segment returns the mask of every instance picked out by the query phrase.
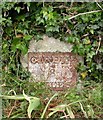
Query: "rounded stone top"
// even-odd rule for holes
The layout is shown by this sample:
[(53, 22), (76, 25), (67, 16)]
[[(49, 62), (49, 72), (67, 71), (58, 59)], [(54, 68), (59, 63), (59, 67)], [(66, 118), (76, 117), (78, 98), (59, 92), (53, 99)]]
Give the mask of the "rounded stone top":
[(61, 41), (52, 37), (49, 37), (45, 35), (43, 36), (43, 40), (39, 40), (37, 43), (36, 40), (32, 39), (30, 42), (28, 52), (71, 52), (72, 51), (72, 47), (73, 45), (72, 44)]
[(28, 54), (30, 52), (71, 52), (72, 50), (73, 45), (69, 43), (61, 41), (58, 39), (56, 39), (52, 37), (48, 37), (47, 35), (43, 35), (43, 40), (36, 41), (38, 40), (33, 39), (30, 41), (29, 46), (28, 52), (26, 55), (21, 55), (21, 56), (20, 60), (23, 67), (23, 68), (27, 69), (28, 65)]

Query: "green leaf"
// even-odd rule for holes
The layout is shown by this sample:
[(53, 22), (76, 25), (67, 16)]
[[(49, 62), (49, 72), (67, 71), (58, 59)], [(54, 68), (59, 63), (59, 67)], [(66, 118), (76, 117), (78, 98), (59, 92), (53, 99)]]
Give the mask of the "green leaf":
[(20, 43), (21, 41), (20, 40), (22, 39), (18, 38), (15, 37), (12, 41), (11, 50), (13, 50), (14, 53), (16, 50), (17, 49), (21, 50), (21, 46), (22, 47)]
[(16, 9), (18, 13), (20, 13), (20, 9), (22, 8), (18, 7), (15, 7), (15, 11)]
[(91, 43), (90, 39), (88, 37), (84, 39), (83, 40), (83, 44), (87, 44), (86, 45)]
[(69, 36), (68, 38), (68, 42), (72, 43), (74, 38), (73, 36)]
[(49, 32), (56, 32), (54, 31), (59, 32), (59, 26), (47, 26), (46, 31)]
[(19, 21), (23, 21), (24, 23), (25, 18), (25, 14), (21, 15), (20, 15), (15, 18)]
[(52, 12), (48, 14), (49, 21), (50, 20), (54, 18), (54, 17)]
[(22, 50), (20, 51), (24, 54), (26, 54), (28, 50), (27, 46), (23, 43), (19, 43), (15, 45), (12, 45), (11, 49), (15, 51), (17, 49)]
[(88, 16), (84, 15), (82, 16), (80, 16), (83, 21), (84, 22), (88, 22), (89, 20)]
[(33, 37), (30, 35), (26, 35), (23, 37), (26, 41), (31, 39)]
[(25, 94), (23, 90), (23, 94), (26, 100), (29, 101), (29, 105), (27, 110), (28, 114), (28, 117), (31, 118), (31, 114), (33, 110), (35, 110), (39, 107), (40, 103), (40, 99), (36, 97), (30, 97)]
[(94, 30), (92, 29), (90, 29), (90, 33), (94, 34)]
[(17, 38), (15, 37), (12, 41), (12, 45), (18, 45), (16, 44), (20, 43), (21, 38)]
[(99, 50), (100, 53), (103, 53), (103, 46), (101, 46), (101, 48)]
[(23, 46), (22, 44), (21, 51), (24, 55), (27, 53), (28, 49), (26, 45), (24, 44)]
[(90, 58), (92, 58), (95, 54), (95, 52), (93, 51), (89, 51), (91, 52), (86, 55)]
[(97, 25), (91, 25), (91, 28), (94, 29), (98, 29), (100, 27)]
[(97, 70), (102, 70), (103, 68), (102, 69), (102, 64), (97, 64), (96, 66)]
[(34, 97), (30, 99), (28, 108), (27, 113), (28, 111), (28, 117), (31, 118), (31, 115), (32, 111), (37, 109), (40, 104), (40, 100), (41, 99)]

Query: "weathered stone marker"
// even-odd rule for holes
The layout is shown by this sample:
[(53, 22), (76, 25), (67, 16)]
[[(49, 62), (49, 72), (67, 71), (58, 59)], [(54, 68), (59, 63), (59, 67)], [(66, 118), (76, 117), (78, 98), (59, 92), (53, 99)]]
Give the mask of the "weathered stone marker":
[(82, 57), (77, 55), (77, 56), (72, 53), (72, 50), (73, 44), (72, 44), (65, 42), (61, 41), (52, 37), (49, 37), (45, 35), (43, 36), (43, 40), (36, 41), (35, 39), (32, 39), (29, 44), (29, 46), (28, 53), (25, 55), (21, 55), (21, 56), (20, 60), (22, 65), (25, 70), (29, 70), (30, 74), (31, 72), (30, 82), (46, 82), (46, 83), (51, 89), (56, 90), (64, 90), (75, 85), (76, 81), (78, 78), (76, 70), (77, 58), (78, 60), (78, 62), (83, 62), (83, 61)]
[(28, 55), (28, 69), (31, 73), (34, 79), (34, 82), (46, 82), (49, 87), (54, 90), (62, 90), (66, 89), (75, 85), (77, 77), (76, 67), (77, 63), (77, 60), (76, 55), (72, 54), (74, 53), (68, 52), (29, 52)]

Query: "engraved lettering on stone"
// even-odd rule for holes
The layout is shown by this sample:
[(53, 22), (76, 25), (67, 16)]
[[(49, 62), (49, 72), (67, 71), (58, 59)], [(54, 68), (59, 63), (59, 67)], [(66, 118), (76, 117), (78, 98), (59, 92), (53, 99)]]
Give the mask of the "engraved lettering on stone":
[[(74, 68), (75, 65), (74, 65), (76, 61), (74, 57), (70, 54), (69, 56), (69, 53), (64, 54), (58, 53), (39, 53), (41, 54), (37, 53), (29, 53), (29, 71), (34, 74), (33, 75), (36, 81), (43, 81), (47, 82), (48, 85), (52, 88), (58, 88), (69, 87), (73, 79), (74, 81), (76, 77), (77, 76), (73, 76), (73, 72), (74, 73), (76, 72)], [(75, 73), (74, 75), (76, 75)]]

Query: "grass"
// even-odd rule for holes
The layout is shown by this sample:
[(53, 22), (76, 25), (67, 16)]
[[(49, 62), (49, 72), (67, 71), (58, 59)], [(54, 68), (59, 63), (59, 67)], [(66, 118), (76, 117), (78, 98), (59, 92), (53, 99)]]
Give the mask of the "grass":
[[(91, 81), (82, 81), (82, 87), (77, 87), (70, 89), (65, 90), (67, 91), (57, 92), (53, 91), (48, 88), (44, 83), (35, 83), (29, 82), (29, 77), (28, 77), (24, 80), (20, 79), (19, 76), (15, 76), (11, 73), (4, 71), (3, 70), (2, 90), (2, 95), (4, 96), (0, 96), (1, 97), (3, 98), (2, 102), (3, 112), (3, 118), (50, 118), (62, 118), (60, 119), (67, 118), (103, 118), (103, 112), (102, 114), (103, 109), (102, 102), (102, 94), (101, 96), (102, 88), (102, 84)], [(40, 104), (37, 99), (34, 98), (36, 98), (40, 99)], [(24, 73), (21, 74), (24, 75)], [(22, 92), (25, 91), (25, 93)], [(37, 104), (38, 102), (38, 106)]]

